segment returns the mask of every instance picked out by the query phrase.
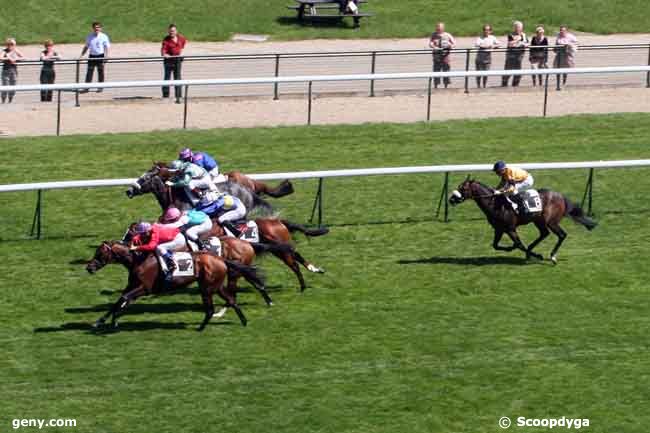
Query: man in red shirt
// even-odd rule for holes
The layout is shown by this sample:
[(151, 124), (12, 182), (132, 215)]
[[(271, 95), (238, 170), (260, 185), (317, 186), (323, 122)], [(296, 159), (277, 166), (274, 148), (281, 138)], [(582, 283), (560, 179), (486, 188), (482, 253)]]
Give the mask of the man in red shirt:
[[(161, 49), (161, 56), (164, 57), (164, 80), (169, 80), (173, 74), (175, 80), (180, 80), (181, 76), (182, 52), (187, 42), (186, 38), (177, 32), (176, 24), (170, 24), (168, 28), (168, 35), (163, 39)], [(175, 86), (175, 91), (176, 103), (181, 103), (182, 91), (181, 86)], [(162, 92), (163, 98), (169, 97), (169, 86), (162, 86)]]

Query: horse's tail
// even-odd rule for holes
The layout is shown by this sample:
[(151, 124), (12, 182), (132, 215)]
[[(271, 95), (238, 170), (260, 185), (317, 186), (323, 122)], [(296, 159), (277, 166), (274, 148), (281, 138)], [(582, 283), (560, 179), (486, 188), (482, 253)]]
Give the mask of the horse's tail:
[(573, 203), (565, 197), (564, 199), (566, 208), (565, 212), (565, 216), (569, 216), (576, 222), (586, 227), (590, 232), (599, 224), (594, 220), (585, 215), (581, 207)]
[(294, 252), (294, 248), (290, 244), (284, 243), (256, 243), (252, 242), (251, 245), (257, 255), (268, 253), (277, 254), (291, 254)]
[(253, 266), (249, 266), (235, 261), (224, 259), (224, 261), (228, 268), (229, 275), (233, 274), (242, 275), (245, 279), (259, 290), (264, 290), (265, 288), (264, 278), (260, 270)]
[(274, 198), (278, 198), (292, 194), (294, 190), (292, 183), (288, 179), (284, 179), (276, 188), (271, 188), (266, 186), (263, 192), (268, 195)]
[(306, 235), (307, 236), (312, 237), (321, 236), (329, 233), (329, 229), (326, 227), (321, 227), (313, 229), (308, 228), (302, 225), (285, 220), (280, 220), (287, 228), (291, 233), (298, 231)]

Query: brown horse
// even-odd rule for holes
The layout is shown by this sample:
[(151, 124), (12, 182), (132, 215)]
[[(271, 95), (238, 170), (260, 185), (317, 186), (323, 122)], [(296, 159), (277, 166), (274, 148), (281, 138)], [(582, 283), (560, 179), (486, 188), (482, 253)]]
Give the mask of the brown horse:
[[(511, 251), (518, 249), (525, 252), (527, 258), (534, 257), (543, 261), (543, 256), (533, 252), (534, 248), (552, 232), (557, 236), (558, 240), (550, 255), (550, 260), (557, 265), (557, 252), (567, 236), (566, 232), (560, 227), (560, 221), (566, 216), (568, 216), (591, 231), (597, 226), (596, 222), (584, 215), (581, 208), (559, 193), (543, 189), (539, 190), (540, 197), (543, 205), (541, 213), (529, 215), (523, 217), (513, 210), (504, 195), (494, 195), (495, 189), (468, 178), (453, 192), (449, 200), (450, 204), (457, 205), (468, 199), (473, 199), (486, 216), (495, 231), (493, 243), (493, 249), (501, 251)], [(539, 231), (539, 237), (526, 248), (517, 233), (516, 228), (533, 222)], [(507, 247), (500, 246), (499, 242), (505, 232), (512, 240), (514, 245)]]
[(237, 183), (249, 189), (257, 194), (264, 194), (275, 198), (279, 198), (293, 193), (294, 191), (293, 186), (288, 179), (283, 180), (277, 187), (273, 188), (270, 187), (264, 183), (251, 178), (238, 171), (231, 171), (224, 174), (227, 179)]
[(205, 311), (205, 316), (198, 330), (203, 330), (214, 314), (213, 295), (214, 291), (225, 300), (227, 306), (233, 308), (237, 314), (243, 326), (247, 325), (247, 320), (236, 301), (236, 294), (228, 290), (224, 285), (224, 281), (227, 275), (233, 271), (243, 276), (256, 287), (263, 287), (264, 283), (257, 274), (255, 268), (222, 258), (208, 252), (191, 253), (194, 267), (194, 275), (186, 277), (174, 277), (170, 284), (165, 284), (162, 274), (159, 269), (158, 261), (153, 254), (145, 255), (130, 251), (127, 245), (118, 241), (105, 241), (98, 247), (93, 258), (86, 266), (87, 271), (92, 274), (108, 264), (119, 263), (126, 267), (129, 272), (128, 283), (121, 296), (106, 313), (95, 322), (96, 327), (102, 326), (110, 315), (112, 327), (117, 327), (117, 318), (131, 302), (142, 296), (161, 293), (171, 289), (182, 288), (194, 282), (198, 282)]
[[(254, 243), (223, 235), (218, 235), (219, 229), (214, 230), (199, 237), (204, 241), (213, 236), (218, 237), (221, 243), (221, 255), (225, 259), (240, 263), (247, 266), (251, 266), (256, 256), (268, 253), (278, 254), (293, 253), (293, 248), (290, 244), (284, 243), (276, 243), (272, 244), (264, 243)], [(228, 290), (232, 293), (237, 293), (237, 281), (241, 275), (233, 271), (228, 277)], [(134, 227), (138, 224), (134, 222), (129, 227), (122, 239), (123, 243), (128, 244), (135, 234)], [(255, 286), (268, 306), (274, 305), (272, 300), (263, 286), (259, 287)], [(191, 251), (186, 241), (185, 247), (176, 251), (190, 252)], [(221, 310), (216, 316), (221, 317), (225, 311)]]

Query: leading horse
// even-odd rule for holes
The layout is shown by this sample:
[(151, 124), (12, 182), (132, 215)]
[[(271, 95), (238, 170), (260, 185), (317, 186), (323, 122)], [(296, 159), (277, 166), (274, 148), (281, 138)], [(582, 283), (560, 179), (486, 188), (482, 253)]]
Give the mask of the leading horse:
[[(459, 185), (457, 190), (453, 191), (449, 201), (451, 205), (457, 205), (468, 199), (473, 199), (486, 216), (489, 223), (495, 229), (493, 244), (493, 249), (501, 251), (511, 251), (518, 249), (525, 252), (527, 258), (534, 257), (543, 261), (543, 257), (532, 250), (552, 232), (557, 236), (558, 240), (550, 255), (550, 260), (557, 265), (557, 252), (567, 236), (566, 232), (560, 227), (560, 221), (567, 216), (592, 231), (598, 223), (584, 215), (582, 209), (573, 203), (560, 193), (543, 189), (539, 190), (540, 198), (542, 202), (542, 212), (525, 216), (521, 216), (512, 209), (505, 196), (496, 194), (494, 189), (468, 177), (464, 182)], [(533, 223), (539, 231), (539, 237), (526, 248), (517, 233), (517, 227)], [(498, 245), (504, 233), (513, 240), (513, 245), (506, 247)]]

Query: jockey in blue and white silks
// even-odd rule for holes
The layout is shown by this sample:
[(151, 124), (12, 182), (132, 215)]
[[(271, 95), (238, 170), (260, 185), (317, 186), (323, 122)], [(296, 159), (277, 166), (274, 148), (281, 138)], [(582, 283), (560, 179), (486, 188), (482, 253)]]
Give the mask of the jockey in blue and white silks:
[(205, 213), (213, 217), (217, 216), (217, 221), (223, 226), (227, 228), (234, 235), (238, 237), (240, 233), (232, 222), (244, 219), (247, 212), (246, 208), (239, 198), (226, 193), (216, 193), (210, 192), (201, 199), (196, 209)]
[(170, 165), (170, 171), (174, 172), (175, 176), (172, 180), (165, 182), (169, 186), (179, 188), (185, 188), (188, 196), (192, 200), (192, 204), (196, 205), (205, 192), (217, 190), (211, 177), (205, 169), (193, 163), (185, 163), (176, 159)]

